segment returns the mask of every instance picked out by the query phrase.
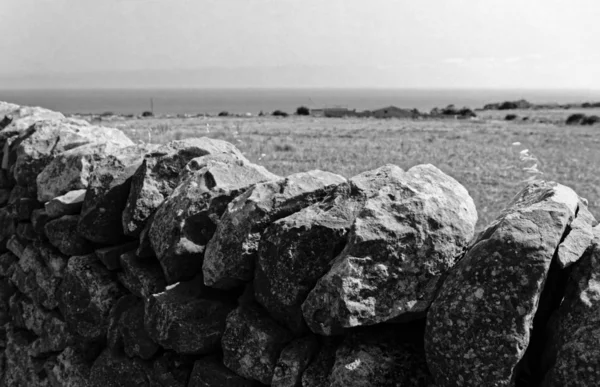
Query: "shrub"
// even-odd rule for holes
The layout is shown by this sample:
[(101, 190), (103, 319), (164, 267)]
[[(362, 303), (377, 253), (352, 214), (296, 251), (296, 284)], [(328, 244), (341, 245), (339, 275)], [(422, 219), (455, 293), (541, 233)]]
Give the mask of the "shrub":
[(600, 117), (595, 115), (591, 115), (593, 116), (586, 116), (581, 122), (582, 125), (593, 125), (600, 122)]
[(511, 121), (516, 119), (517, 117), (517, 115), (515, 114), (508, 114), (505, 116), (505, 120), (507, 121)]
[(275, 151), (282, 152), (287, 152), (294, 151), (295, 149), (292, 145), (288, 144), (281, 145), (277, 144), (274, 146)]
[(222, 111), (219, 113), (218, 114), (219, 117), (224, 117), (229, 116), (229, 112), (227, 111)]
[(577, 125), (582, 123), (582, 122), (586, 117), (585, 115), (580, 113), (570, 115), (567, 119), (566, 122), (567, 125)]
[(149, 111), (145, 111), (142, 113), (142, 117), (152, 117), (154, 116), (153, 112)]
[(296, 115), (299, 115), (306, 116), (310, 115), (310, 110), (309, 108), (304, 106), (301, 106), (296, 109)]
[(274, 116), (276, 116), (287, 117), (288, 115), (289, 114), (280, 110), (276, 110), (271, 114)]

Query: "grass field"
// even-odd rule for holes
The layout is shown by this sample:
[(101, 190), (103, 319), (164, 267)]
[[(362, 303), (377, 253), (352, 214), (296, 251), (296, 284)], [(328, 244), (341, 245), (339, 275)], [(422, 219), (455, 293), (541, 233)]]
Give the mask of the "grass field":
[[(164, 143), (170, 140), (204, 136), (222, 139), (232, 142), (252, 161), (263, 165), (273, 172), (282, 175), (314, 169), (332, 171), (347, 177), (390, 163), (406, 169), (418, 164), (431, 163), (455, 178), (467, 188), (475, 201), (479, 215), (478, 229), (488, 224), (514, 195), (530, 175), (522, 170), (525, 165), (519, 159), (519, 151), (526, 149), (539, 159), (538, 167), (543, 173), (541, 178), (560, 182), (573, 188), (579, 195), (588, 199), (591, 211), (600, 220), (600, 126), (569, 126), (529, 122), (506, 122), (500, 120), (509, 112), (503, 111), (500, 116), (490, 116), (474, 121), (438, 120), (408, 120), (344, 119), (299, 117), (208, 118), (168, 119), (155, 118), (102, 121), (103, 125), (118, 127), (136, 141)], [(526, 111), (530, 114), (545, 114), (539, 111)], [(561, 122), (556, 115), (551, 115), (556, 122)], [(572, 112), (566, 111), (565, 119)]]

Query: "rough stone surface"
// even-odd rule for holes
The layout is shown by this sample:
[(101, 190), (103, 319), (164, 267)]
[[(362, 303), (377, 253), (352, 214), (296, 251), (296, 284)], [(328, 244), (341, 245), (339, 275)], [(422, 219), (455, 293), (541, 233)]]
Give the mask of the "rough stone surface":
[(36, 179), (37, 189), (37, 197), (40, 202), (45, 202), (73, 190), (86, 189), (92, 174), (97, 165), (108, 155), (114, 154), (119, 152), (121, 148), (133, 145), (132, 141), (127, 138), (126, 141), (121, 138), (121, 142), (109, 140), (105, 142), (88, 144), (71, 149), (55, 156), (51, 162), (40, 172)]
[(275, 367), (273, 377), (271, 382), (271, 386), (276, 387), (300, 387), (302, 383), (302, 375), (310, 362), (318, 350), (318, 342), (315, 336), (308, 336), (293, 341), (283, 349)]
[(45, 236), (45, 225), (50, 219), (45, 209), (41, 208), (42, 209), (37, 209), (32, 212), (31, 218), (31, 222), (33, 226), (35, 231), (37, 234)]
[(117, 270), (121, 268), (121, 264), (120, 259), (121, 255), (135, 249), (137, 246), (137, 242), (131, 242), (125, 244), (97, 249), (95, 253), (100, 261), (111, 271)]
[(123, 350), (130, 357), (136, 356), (142, 359), (149, 359), (158, 351), (159, 347), (149, 336), (144, 327), (144, 302), (131, 294), (120, 298), (113, 306), (109, 316), (108, 334), (107, 335), (108, 346), (114, 350)]
[(249, 387), (256, 386), (256, 382), (242, 378), (235, 373), (224, 366), (218, 361), (210, 359), (200, 359), (195, 362), (188, 386), (191, 387), (211, 387), (215, 386), (224, 387)]
[(147, 331), (152, 339), (166, 349), (171, 349), (181, 354), (208, 354), (218, 348), (221, 337), (225, 328), (225, 320), (229, 312), (233, 309), (233, 305), (219, 297), (203, 286), (201, 276), (190, 281), (178, 283), (167, 288), (164, 292), (152, 295), (145, 300), (145, 326)]
[(79, 221), (79, 215), (66, 215), (56, 219), (47, 222), (44, 228), (46, 236), (52, 245), (54, 246), (62, 253), (70, 256), (87, 254), (93, 251), (93, 246), (85, 239), (79, 235), (77, 226)]
[(516, 365), (521, 360), (530, 341), (533, 320), (553, 256), (569, 224), (575, 215), (579, 199), (571, 189), (551, 182), (535, 182), (523, 189), (496, 220), (481, 233), (464, 256), (447, 277), (428, 313), (425, 346), (428, 364), (438, 386), (508, 386), (514, 382)]
[(597, 222), (584, 203), (580, 202), (578, 206), (578, 210), (577, 215), (570, 225), (570, 231), (558, 247), (558, 262), (561, 268), (566, 268), (579, 260), (583, 255), (587, 248), (591, 245), (593, 238), (592, 226)]
[(121, 283), (132, 293), (138, 297), (143, 298), (149, 297), (153, 294), (160, 293), (164, 291), (166, 287), (166, 282), (160, 265), (157, 260), (141, 259), (135, 255), (135, 251), (131, 251), (121, 255), (120, 260), (123, 271), (117, 274)]
[(71, 257), (68, 262), (66, 273), (60, 287), (61, 295), (59, 303), (59, 308), (72, 330), (84, 338), (92, 340), (102, 338), (106, 335), (110, 310), (116, 301), (122, 296), (123, 292), (108, 270), (100, 263), (94, 253), (90, 255)]
[(85, 195), (86, 191), (85, 189), (70, 191), (63, 195), (55, 197), (47, 202), (45, 204), (45, 213), (50, 218), (57, 218), (66, 215), (75, 215), (80, 213)]
[(208, 155), (194, 161), (198, 164), (197, 169), (175, 189), (155, 213), (149, 232), (150, 241), (154, 251), (162, 266), (168, 283), (190, 278), (202, 269), (202, 260), (205, 247), (213, 235), (219, 221), (229, 202), (254, 184), (278, 178), (263, 168), (250, 163), (240, 161), (233, 157), (215, 157)]
[(355, 220), (348, 238), (348, 243), (327, 274), (320, 279), (305, 301), (302, 307), (304, 317), (311, 330), (316, 333), (328, 335), (339, 333), (345, 328), (379, 323), (394, 319), (406, 320), (424, 317), (436, 293), (441, 278), (455, 263), (472, 237), (477, 219), (475, 205), (465, 188), (456, 181), (431, 165), (419, 165), (405, 172), (398, 168), (391, 171), (385, 178), (386, 182), (373, 197), (368, 198), (362, 210)]
[(332, 173), (315, 170), (310, 172), (293, 174), (283, 179), (257, 184), (244, 193), (233, 200), (224, 213), (218, 225), (214, 236), (207, 245), (203, 266), (205, 284), (213, 287), (224, 288), (229, 288), (237, 286), (252, 279), (254, 272), (254, 267), (261, 235), (265, 228), (278, 219), (288, 216), (320, 200), (333, 190), (336, 186), (347, 181), (342, 177)]
[(600, 324), (600, 228), (594, 228), (595, 237), (594, 242), (588, 254), (574, 265), (563, 302), (555, 313), (552, 338), (549, 347), (553, 357), (554, 363), (544, 379), (543, 387), (591, 386), (600, 385)]
[(137, 145), (123, 148), (119, 148), (96, 163), (94, 170), (88, 180), (88, 186), (80, 217), (79, 232), (87, 239), (99, 243), (116, 244), (123, 238), (124, 233), (123, 229), (122, 214), (125, 208), (130, 189), (132, 177), (143, 161), (145, 154), (155, 147), (147, 145)]
[(27, 387), (51, 387), (48, 379), (43, 371), (44, 359), (37, 359), (30, 356), (29, 349), (30, 343), (33, 338), (30, 332), (17, 329), (8, 323), (6, 328), (7, 345), (4, 352), (5, 358), (5, 370), (2, 381), (4, 386)]
[(227, 326), (222, 338), (223, 362), (228, 368), (245, 378), (255, 380), (265, 384), (270, 384), (273, 377), (275, 367), (281, 352), (292, 337), (291, 333), (278, 325), (267, 316), (260, 312), (256, 308), (241, 306), (229, 314), (227, 318)]
[(340, 344), (339, 337), (324, 337), (317, 353), (302, 375), (302, 387), (329, 387), (329, 376), (336, 359), (336, 350)]
[(149, 387), (154, 386), (154, 380), (151, 366), (139, 359), (131, 359), (121, 354), (111, 352), (110, 350), (104, 350), (96, 360), (93, 365), (90, 372), (90, 381), (91, 387), (128, 387), (132, 386), (139, 387)]
[(67, 348), (54, 359), (47, 361), (44, 367), (50, 381), (50, 385), (54, 387), (90, 387), (89, 375), (91, 367), (76, 347), (71, 346)]
[(145, 226), (148, 218), (172, 192), (179, 183), (179, 175), (189, 161), (194, 158), (212, 154), (228, 154), (245, 161), (240, 151), (232, 145), (224, 141), (204, 138), (179, 140), (171, 142), (146, 155), (142, 164), (132, 177), (130, 193), (122, 216), (123, 228), (126, 235), (138, 237)]
[[(193, 366), (194, 359), (187, 356), (177, 354), (171, 351), (166, 351), (155, 360), (153, 364), (154, 376), (158, 383), (157, 387), (188, 387), (188, 382)], [(190, 387), (195, 385), (189, 384)]]

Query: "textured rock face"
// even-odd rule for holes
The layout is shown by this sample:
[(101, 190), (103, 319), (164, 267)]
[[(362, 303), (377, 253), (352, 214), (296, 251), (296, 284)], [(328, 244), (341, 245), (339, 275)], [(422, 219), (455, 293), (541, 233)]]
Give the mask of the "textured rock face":
[(336, 351), (339, 345), (339, 337), (326, 337), (321, 340), (322, 342), (319, 350), (302, 375), (302, 387), (327, 387), (330, 385), (329, 376), (335, 363), (336, 355)]
[(167, 351), (155, 360), (153, 364), (154, 375), (158, 385), (155, 387), (184, 387), (193, 386), (193, 384), (188, 384), (194, 363), (193, 359), (189, 357), (175, 354), (175, 352)]
[(105, 337), (108, 324), (108, 317), (111, 309), (115, 302), (121, 297), (123, 292), (109, 272), (98, 260), (94, 254), (83, 256), (76, 256), (69, 259), (65, 276), (60, 288), (61, 296), (59, 306), (60, 310), (65, 317), (71, 329), (82, 337), (92, 340)]
[(78, 190), (70, 191), (64, 195), (58, 196), (45, 203), (45, 213), (50, 218), (57, 218), (66, 215), (75, 215), (80, 213), (85, 195), (86, 191), (87, 190), (82, 189)]
[(62, 253), (66, 255), (81, 255), (89, 253), (93, 251), (92, 245), (78, 233), (78, 229), (79, 215), (66, 215), (56, 219), (52, 220), (46, 223), (44, 227), (46, 235), (51, 244), (57, 248)]
[(280, 354), (288, 342), (292, 341), (292, 335), (286, 330), (277, 325), (274, 321), (254, 308), (242, 306), (231, 312), (227, 318), (227, 326), (222, 338), (223, 362), (229, 369), (246, 378), (256, 380), (264, 384), (270, 384), (273, 377), (275, 367)]
[(588, 254), (575, 265), (571, 274), (564, 300), (554, 315), (554, 330), (549, 346), (553, 356), (554, 363), (547, 374), (543, 385), (547, 387), (570, 386), (591, 386), (600, 385), (600, 348), (599, 344), (600, 340), (600, 229), (595, 227), (595, 240)]
[(188, 386), (201, 387), (211, 387), (215, 386), (226, 387), (251, 387), (256, 385), (254, 382), (243, 378), (239, 376), (224, 366), (219, 361), (202, 359), (195, 362)]
[(50, 386), (75, 387), (86, 387), (90, 386), (89, 378), (90, 370), (90, 366), (75, 347), (68, 347), (54, 360), (47, 361), (44, 367), (50, 381)]
[(557, 255), (558, 263), (562, 269), (570, 266), (582, 257), (586, 250), (591, 244), (594, 237), (592, 227), (597, 222), (588, 209), (586, 205), (580, 201), (578, 207), (577, 216), (570, 225), (569, 232), (561, 243), (558, 248)]
[(327, 335), (340, 333), (343, 328), (374, 324), (395, 319), (407, 320), (423, 317), (432, 301), (441, 278), (454, 264), (473, 235), (477, 217), (474, 203), (466, 190), (459, 183), (431, 165), (421, 165), (404, 172), (398, 169), (389, 174), (386, 184), (372, 197), (368, 198), (356, 219), (349, 234), (348, 243), (327, 274), (321, 278), (304, 303), (302, 308), (305, 319), (313, 332)]
[(122, 213), (125, 208), (130, 189), (132, 177), (143, 161), (145, 154), (155, 148), (151, 146), (136, 145), (119, 149), (115, 152), (107, 156), (97, 163), (94, 170), (89, 179), (78, 228), (81, 235), (91, 241), (99, 243), (114, 244), (119, 242), (124, 234), (122, 222)]
[(45, 202), (73, 190), (85, 189), (88, 186), (91, 175), (96, 167), (105, 157), (119, 152), (123, 148), (134, 144), (127, 138), (126, 141), (118, 142), (108, 142), (87, 144), (64, 152), (56, 156), (38, 175), (36, 180), (37, 186), (37, 197), (40, 202)]
[(454, 268), (444, 283), (428, 314), (425, 344), (429, 368), (439, 386), (479, 386), (483, 385), (508, 386), (513, 382), (515, 367), (524, 355), (529, 343), (533, 320), (553, 256), (568, 226), (574, 217), (578, 207), (578, 197), (573, 191), (566, 187), (552, 183), (533, 183), (521, 191), (500, 217), (478, 236), (465, 256)]
[(126, 235), (138, 237), (144, 228), (149, 217), (171, 193), (179, 183), (179, 175), (189, 161), (195, 158), (211, 154), (227, 154), (244, 161), (246, 158), (232, 144), (219, 140), (210, 139), (204, 138), (180, 140), (171, 142), (146, 155), (142, 164), (132, 177), (130, 193), (122, 216), (123, 228)]
[(5, 369), (3, 379), (4, 385), (9, 386), (20, 386), (51, 387), (49, 380), (43, 372), (36, 372), (43, 369), (43, 360), (35, 359), (29, 355), (29, 343), (30, 335), (25, 331), (15, 329), (11, 324), (7, 324), (6, 334), (7, 342), (4, 352), (5, 358)]
[(132, 293), (138, 297), (143, 298), (149, 297), (153, 294), (162, 293), (166, 287), (166, 282), (160, 265), (157, 260), (141, 259), (136, 256), (134, 251), (120, 255), (120, 265), (124, 271), (118, 273), (118, 277), (121, 283)]
[(197, 278), (191, 281), (179, 283), (168, 288), (164, 292), (152, 295), (145, 300), (145, 326), (147, 331), (152, 339), (166, 349), (172, 349), (181, 354), (207, 354), (218, 348), (221, 337), (225, 328), (225, 319), (234, 306), (213, 294), (207, 289), (203, 287), (201, 278)]
[(152, 247), (163, 268), (168, 283), (191, 278), (202, 268), (202, 260), (205, 247), (213, 235), (219, 221), (229, 202), (254, 184), (277, 178), (264, 168), (229, 157), (206, 156), (195, 160), (199, 168), (179, 185), (155, 213), (148, 233)]
[(132, 359), (120, 354), (113, 353), (109, 350), (104, 350), (94, 363), (91, 369), (89, 378), (91, 387), (124, 387), (128, 386), (145, 387), (149, 387), (153, 386), (154, 382), (153, 374), (150, 365), (136, 358)]
[(218, 225), (214, 236), (207, 245), (203, 266), (204, 279), (206, 285), (221, 288), (231, 288), (252, 280), (259, 242), (263, 231), (271, 223), (279, 219), (290, 215), (312, 204), (326, 196), (338, 185), (346, 181), (343, 177), (330, 173), (317, 170), (309, 172), (293, 174), (283, 179), (258, 184), (233, 200), (224, 213)]
[(283, 349), (275, 367), (273, 376), (271, 386), (276, 387), (299, 387), (302, 383), (302, 375), (318, 349), (318, 342), (315, 336), (308, 336), (303, 338), (295, 340)]

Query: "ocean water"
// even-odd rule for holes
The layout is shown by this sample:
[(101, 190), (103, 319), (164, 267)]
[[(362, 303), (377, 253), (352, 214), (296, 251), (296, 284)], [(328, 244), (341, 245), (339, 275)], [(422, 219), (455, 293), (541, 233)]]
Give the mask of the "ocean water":
[(600, 90), (536, 90), (432, 89), (428, 90), (424, 89), (102, 89), (4, 90), (0, 89), (0, 100), (25, 105), (41, 106), (68, 114), (79, 113), (95, 113), (112, 112), (122, 114), (137, 114), (150, 109), (152, 99), (155, 114), (194, 114), (201, 113), (216, 114), (222, 111), (256, 114), (261, 111), (268, 112), (278, 109), (292, 113), (297, 107), (302, 105), (315, 108), (340, 106), (360, 110), (374, 109), (393, 105), (404, 108), (416, 108), (422, 111), (428, 111), (435, 107), (444, 107), (451, 104), (461, 107), (479, 108), (488, 103), (519, 99), (523, 98), (536, 103), (570, 103), (592, 101), (600, 101)]

